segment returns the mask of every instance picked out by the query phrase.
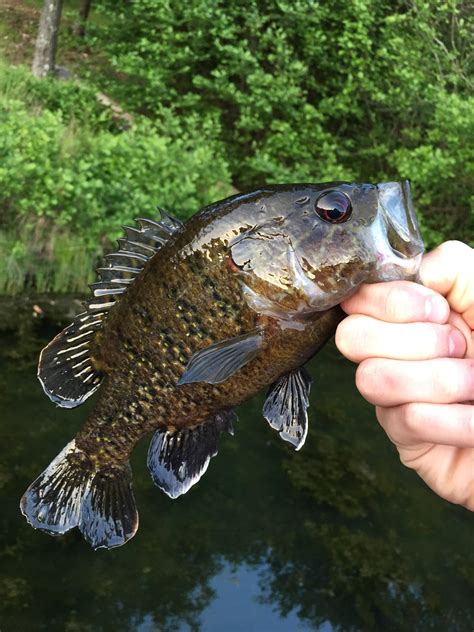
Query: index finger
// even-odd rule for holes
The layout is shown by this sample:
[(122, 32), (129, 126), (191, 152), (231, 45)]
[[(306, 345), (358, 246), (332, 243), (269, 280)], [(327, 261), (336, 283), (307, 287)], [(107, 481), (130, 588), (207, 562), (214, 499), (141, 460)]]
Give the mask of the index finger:
[(361, 314), (373, 317), (388, 322), (406, 323), (415, 322), (431, 322), (441, 324), (447, 323), (450, 311), (449, 305), (444, 297), (427, 287), (407, 281), (393, 281), (361, 286), (355, 294), (340, 305), (347, 314)]

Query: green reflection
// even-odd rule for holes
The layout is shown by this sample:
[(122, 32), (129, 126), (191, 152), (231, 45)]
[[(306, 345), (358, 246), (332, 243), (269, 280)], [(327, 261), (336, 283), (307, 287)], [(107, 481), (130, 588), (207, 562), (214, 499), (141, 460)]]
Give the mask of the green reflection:
[[(154, 487), (145, 468), (146, 441), (134, 452), (132, 464), (141, 524), (137, 536), (121, 549), (93, 552), (75, 532), (56, 539), (32, 530), (21, 516), (17, 505), (24, 489), (65, 444), (83, 422), (91, 405), (72, 411), (55, 409), (42, 393), (34, 366), (41, 346), (55, 333), (55, 325), (32, 317), (31, 305), (16, 311), (15, 328), (3, 333), (0, 351), (0, 491), (3, 509), (0, 518), (0, 626), (1, 632), (39, 630), (136, 630), (144, 620), (151, 620), (157, 630), (207, 630), (201, 614), (214, 597), (210, 582), (225, 563), (253, 565), (261, 574), (261, 590), (257, 597), (284, 615), (293, 610), (315, 628), (328, 620), (336, 630), (471, 630), (474, 626), (473, 515), (438, 499), (411, 472), (400, 467), (397, 456), (375, 422), (371, 408), (363, 403), (353, 386), (353, 370), (330, 345), (310, 366), (315, 379), (310, 432), (306, 446), (297, 454), (279, 440), (261, 418), (261, 399), (241, 407), (235, 437), (226, 439), (201, 483), (184, 497), (172, 502)], [(239, 617), (232, 611), (222, 627)], [(254, 628), (266, 631), (264, 618)]]

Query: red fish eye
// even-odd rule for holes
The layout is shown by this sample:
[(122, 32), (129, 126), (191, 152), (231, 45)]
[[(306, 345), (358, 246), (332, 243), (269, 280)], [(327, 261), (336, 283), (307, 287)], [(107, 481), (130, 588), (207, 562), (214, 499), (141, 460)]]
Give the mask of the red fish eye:
[(315, 209), (319, 216), (324, 220), (331, 223), (341, 223), (346, 221), (350, 218), (352, 209), (351, 202), (347, 195), (339, 191), (328, 191), (321, 195), (316, 202)]

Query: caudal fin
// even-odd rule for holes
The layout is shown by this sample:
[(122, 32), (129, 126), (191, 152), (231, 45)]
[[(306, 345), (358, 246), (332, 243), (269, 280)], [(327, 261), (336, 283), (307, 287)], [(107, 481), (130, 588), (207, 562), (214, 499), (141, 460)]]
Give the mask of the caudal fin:
[(51, 535), (60, 535), (75, 527), (79, 528), (85, 538), (94, 549), (116, 547), (122, 545), (134, 535), (138, 527), (138, 515), (133, 494), (131, 470), (128, 463), (122, 467), (112, 466), (98, 470), (94, 468), (91, 460), (76, 444), (73, 439), (51, 463), (47, 469), (32, 483), (21, 499), (20, 507), (27, 520), (34, 528), (42, 530)]

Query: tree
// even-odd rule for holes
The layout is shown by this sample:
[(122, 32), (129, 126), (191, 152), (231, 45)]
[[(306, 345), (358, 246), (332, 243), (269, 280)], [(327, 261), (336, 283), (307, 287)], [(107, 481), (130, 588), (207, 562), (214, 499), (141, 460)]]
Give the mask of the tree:
[(38, 34), (36, 42), (32, 70), (33, 75), (37, 77), (43, 77), (54, 71), (57, 46), (57, 38), (61, 16), (62, 4), (62, 0), (45, 0), (41, 14)]
[(73, 28), (73, 33), (77, 36), (83, 38), (86, 32), (86, 25), (89, 14), (91, 8), (92, 0), (82, 0), (79, 9), (79, 18)]

